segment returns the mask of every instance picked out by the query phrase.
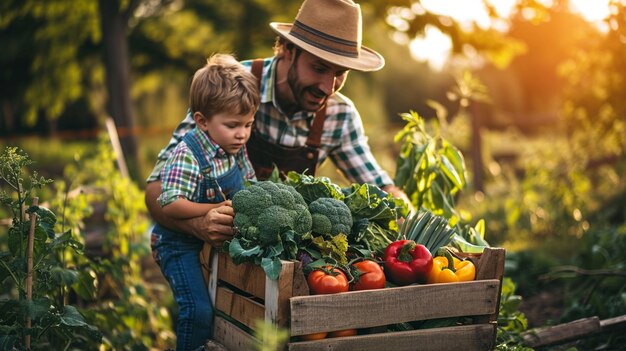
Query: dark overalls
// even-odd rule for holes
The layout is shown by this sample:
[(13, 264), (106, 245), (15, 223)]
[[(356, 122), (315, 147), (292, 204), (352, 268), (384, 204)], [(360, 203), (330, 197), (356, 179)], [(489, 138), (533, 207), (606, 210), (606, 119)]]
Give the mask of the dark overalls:
[[(202, 249), (204, 242), (196, 237), (182, 233), (172, 231), (156, 223), (153, 231), (151, 240), (153, 255), (170, 285), (179, 308), (179, 313), (176, 330), (177, 340), (176, 350), (193, 350), (205, 344), (207, 339), (211, 339), (213, 324), (213, 310), (208, 292), (204, 281), (199, 254)], [(198, 186), (198, 193), (200, 197), (196, 202), (209, 203), (218, 203), (226, 200), (224, 196), (229, 199), (239, 190), (243, 189), (243, 177), (237, 163), (225, 174), (216, 178), (211, 178), (208, 174), (209, 164), (202, 147), (195, 138), (189, 135), (193, 132), (189, 132), (182, 138), (198, 162), (204, 177)], [(216, 195), (211, 197), (206, 196), (210, 189)]]

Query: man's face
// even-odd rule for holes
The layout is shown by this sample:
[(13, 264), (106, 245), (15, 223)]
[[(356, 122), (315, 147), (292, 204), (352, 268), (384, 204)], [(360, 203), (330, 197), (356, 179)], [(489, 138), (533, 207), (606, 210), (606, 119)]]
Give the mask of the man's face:
[(313, 112), (319, 110), (326, 102), (329, 97), (341, 89), (348, 75), (348, 69), (328, 62), (317, 57), (305, 51), (301, 51), (296, 58), (296, 50), (294, 47), (291, 51), (293, 61), (288, 73), (288, 83), (292, 91), (295, 101), (302, 110)]

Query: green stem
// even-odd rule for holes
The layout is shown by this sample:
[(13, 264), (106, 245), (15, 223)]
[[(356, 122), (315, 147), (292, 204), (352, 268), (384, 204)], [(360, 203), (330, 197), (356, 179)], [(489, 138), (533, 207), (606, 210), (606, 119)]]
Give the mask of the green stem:
[(8, 267), (4, 261), (0, 261), (5, 268), (10, 274), (15, 283), (18, 287), (20, 286), (20, 282), (14, 274), (14, 272)]
[(452, 272), (456, 272), (456, 268), (454, 266), (454, 260), (452, 254), (448, 248), (443, 247), (438, 250), (437, 251), (437, 256), (445, 256), (448, 262), (448, 266), (445, 268), (451, 270)]
[(404, 244), (400, 251), (398, 255), (398, 260), (404, 262), (410, 262), (413, 260), (413, 256), (411, 254), (411, 250), (412, 252), (415, 248), (417, 244), (414, 242), (409, 242)]

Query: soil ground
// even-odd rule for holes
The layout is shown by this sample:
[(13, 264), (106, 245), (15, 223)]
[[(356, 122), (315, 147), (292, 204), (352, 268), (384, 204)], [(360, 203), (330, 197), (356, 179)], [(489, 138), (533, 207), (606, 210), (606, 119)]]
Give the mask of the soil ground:
[(532, 328), (546, 325), (547, 324), (553, 324), (560, 320), (563, 311), (563, 307), (562, 303), (563, 299), (563, 294), (560, 288), (552, 287), (530, 296), (523, 296), (521, 305), (520, 306), (520, 311), (524, 313), (528, 321), (528, 328)]

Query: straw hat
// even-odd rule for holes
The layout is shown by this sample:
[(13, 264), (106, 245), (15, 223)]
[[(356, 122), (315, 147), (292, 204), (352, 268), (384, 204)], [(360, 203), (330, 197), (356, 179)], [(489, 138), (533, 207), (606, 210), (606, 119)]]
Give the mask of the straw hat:
[(375, 71), (381, 69), (385, 63), (384, 58), (374, 50), (361, 45), (362, 37), (362, 22), (360, 6), (351, 0), (304, 0), (293, 24), (273, 22), (269, 24), (273, 30), (302, 49), (316, 56), (334, 64), (359, 71)]

